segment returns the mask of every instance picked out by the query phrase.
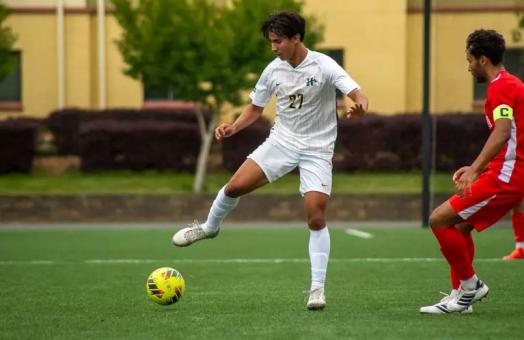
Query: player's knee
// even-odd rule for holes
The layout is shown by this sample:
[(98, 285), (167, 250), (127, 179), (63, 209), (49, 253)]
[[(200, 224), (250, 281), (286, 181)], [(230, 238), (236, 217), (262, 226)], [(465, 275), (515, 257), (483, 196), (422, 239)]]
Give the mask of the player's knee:
[(513, 208), (513, 212), (520, 213), (524, 213), (524, 200), (523, 200)]
[(241, 196), (245, 194), (245, 188), (244, 188), (235, 181), (231, 181), (225, 186), (224, 191), (225, 195), (229, 197), (236, 198)]
[(316, 230), (320, 230), (324, 228), (325, 226), (325, 221), (324, 217), (320, 215), (315, 215), (317, 216), (312, 216), (308, 217), (308, 223), (309, 229)]
[(462, 222), (464, 223), (459, 223), (455, 225), (455, 228), (462, 234), (466, 236), (468, 234), (474, 229), (472, 225), (471, 225), (467, 222)]
[(432, 228), (441, 227), (443, 226), (442, 219), (440, 215), (437, 210), (434, 210), (431, 214), (429, 218), (429, 224)]

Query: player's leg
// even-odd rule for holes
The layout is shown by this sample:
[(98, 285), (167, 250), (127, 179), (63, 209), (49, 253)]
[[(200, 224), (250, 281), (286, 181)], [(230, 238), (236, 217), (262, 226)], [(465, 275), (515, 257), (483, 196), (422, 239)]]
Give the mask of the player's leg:
[(218, 235), (220, 225), (229, 212), (233, 210), (238, 203), (240, 196), (250, 192), (261, 186), (265, 185), (268, 181), (264, 173), (258, 165), (252, 159), (247, 159), (236, 172), (229, 181), (218, 193), (209, 211), (206, 223), (200, 224), (196, 221), (187, 227), (180, 230), (173, 236), (172, 241), (175, 246), (187, 246), (199, 240), (213, 238)]
[[(432, 230), (438, 241), (441, 247), (442, 252), (451, 267), (452, 282), (455, 286), (457, 279), (461, 281), (458, 291), (452, 291), (451, 298), (442, 310), (445, 312), (467, 312), (471, 305), (485, 297), (488, 293), (489, 289), (477, 276), (473, 266), (474, 247), (471, 232), (473, 229), (473, 225), (469, 223), (457, 223), (458, 219), (467, 218), (466, 214), (473, 214), (475, 210), (480, 211), (482, 207), (486, 207), (477, 218), (491, 210), (488, 203), (494, 198), (489, 198), (472, 205), (469, 205), (467, 209), (459, 210), (459, 214), (451, 205), (453, 198), (439, 207), (440, 209), (434, 212), (430, 220)], [(493, 220), (488, 223), (490, 225), (497, 220)], [(460, 199), (455, 195), (455, 200)]]
[[(471, 275), (473, 269), (472, 266), (474, 255), (474, 244), (471, 233), (473, 227), (468, 223), (463, 221), (461, 217), (459, 217), (447, 202), (436, 208), (432, 215), (430, 222), (432, 230), (440, 244), (444, 256), (456, 257), (453, 252), (450, 255), (450, 241), (456, 241), (458, 245), (454, 249), (458, 249), (460, 252), (459, 258), (462, 260), (458, 263), (464, 268), (469, 268), (465, 275)], [(461, 273), (456, 270), (453, 266), (450, 266), (450, 274), (452, 290), (450, 296), (452, 296), (457, 293), (461, 283)], [(444, 227), (449, 223), (450, 227)], [(442, 248), (444, 246), (448, 248)]]
[(310, 191), (305, 194), (305, 206), (308, 226), (310, 231), (310, 235), (308, 249), (310, 258), (311, 270), (311, 278), (310, 295), (307, 307), (310, 309), (321, 309), (325, 307), (325, 300), (324, 289), (330, 250), (330, 237), (328, 229), (326, 225), (325, 216), (325, 210), (329, 196), (323, 193)]
[[(456, 224), (455, 226), (463, 236), (466, 242), (467, 246), (467, 251), (472, 264), (474, 258), (475, 248), (471, 232), (473, 228), (466, 222), (464, 223)], [(457, 293), (460, 286), (460, 280), (458, 274), (456, 273), (450, 268), (450, 272), (451, 284), (452, 290), (450, 295), (453, 295)]]
[(323, 309), (326, 305), (324, 289), (330, 250), (330, 237), (328, 228), (326, 222), (326, 210), (327, 204), (331, 190), (332, 174), (331, 158), (327, 157), (302, 156), (299, 164), (301, 181), (300, 191), (304, 196), (304, 202), (308, 225), (310, 232), (308, 248), (311, 266), (311, 278), (310, 295), (307, 304), (307, 309)]
[[(450, 294), (440, 293), (444, 295), (436, 304), (422, 307), (420, 309), (420, 313), (441, 314), (447, 312), (447, 303), (457, 296), (459, 292), (460, 286), (460, 279), (457, 273), (450, 267), (450, 272), (451, 290)], [(472, 233), (471, 232), (472, 228), (467, 222), (465, 223), (456, 224), (455, 226), (459, 231), (463, 235), (467, 245), (467, 250), (471, 263), (473, 263), (475, 248), (472, 237)], [(466, 310), (459, 312), (464, 314), (468, 314), (473, 312), (473, 307), (469, 306)]]
[[(456, 286), (457, 277), (460, 282), (460, 287), (456, 296), (449, 301), (442, 310), (443, 313), (464, 311), (475, 302), (486, 296), (489, 289), (476, 275), (472, 262), (474, 251), (473, 241), (470, 232), (473, 228), (479, 231), (486, 229), (505, 215), (522, 197), (519, 190), (515, 190), (511, 187), (502, 187), (496, 178), (486, 175), (482, 176), (472, 185), (471, 194), (465, 197), (454, 196), (434, 210), (430, 218), (430, 225), (441, 247), (442, 252), (451, 267), (452, 284)], [(464, 221), (468, 223), (460, 223)]]
[[(437, 304), (432, 306), (428, 306), (421, 308), (421, 312), (428, 312), (432, 311), (434, 312), (441, 313), (441, 310), (435, 310), (443, 303), (447, 303), (459, 293), (460, 285), (460, 279), (457, 273), (450, 267), (451, 292), (443, 297)], [(455, 225), (455, 226), (464, 237), (467, 245), (467, 250), (471, 263), (473, 263), (475, 248), (471, 232), (473, 228), (467, 222)], [(474, 307), (470, 306), (465, 310), (460, 313), (472, 313)]]
[(220, 225), (224, 219), (236, 206), (239, 200), (239, 197), (281, 177), (284, 174), (292, 170), (296, 165), (297, 161), (278, 145), (267, 140), (255, 150), (241, 166), (232, 177), (228, 183), (219, 191), (210, 209), (206, 222), (202, 224), (195, 222), (188, 227), (180, 230), (174, 235), (172, 240), (174, 245), (181, 246), (187, 246), (202, 239), (213, 238), (218, 234)]
[(524, 201), (520, 201), (519, 204), (514, 207), (512, 213), (512, 225), (514, 233), (515, 241), (515, 250), (502, 258), (506, 260), (524, 259)]
[(229, 212), (233, 210), (238, 203), (240, 197), (268, 183), (268, 180), (259, 165), (251, 159), (247, 159), (235, 173), (229, 181), (219, 192), (213, 203), (208, 215), (206, 222), (202, 226), (206, 232), (215, 233), (219, 229), (220, 225)]
[[(430, 223), (432, 230), (440, 245), (441, 250), (451, 267), (452, 275), (456, 275), (460, 280), (465, 280), (471, 278), (475, 273), (472, 267), (465, 234), (471, 234), (465, 230), (462, 234), (456, 227), (456, 225), (462, 225), (464, 221), (455, 211), (451, 206), (448, 200), (433, 211), (430, 217)], [(456, 286), (456, 279), (451, 283)]]
[[(459, 216), (447, 201), (434, 210), (430, 218), (430, 223), (432, 230), (440, 245), (443, 254), (450, 265), (450, 273), (452, 288), (451, 293), (443, 297), (440, 301), (433, 305), (421, 307), (420, 313), (438, 314), (454, 312), (448, 309), (448, 303), (458, 296), (462, 280), (471, 278), (476, 279), (475, 273), (472, 264), (474, 249), (474, 245), (471, 236), (472, 227)], [(471, 305), (456, 312), (468, 313), (472, 312)]]

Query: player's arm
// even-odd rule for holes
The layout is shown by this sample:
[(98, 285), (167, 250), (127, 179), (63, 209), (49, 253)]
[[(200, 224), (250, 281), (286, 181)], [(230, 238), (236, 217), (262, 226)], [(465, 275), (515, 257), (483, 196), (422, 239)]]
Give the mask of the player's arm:
[(453, 177), (456, 187), (458, 193), (462, 195), (467, 194), (471, 185), (493, 157), (500, 152), (510, 138), (513, 116), (513, 111), (510, 106), (502, 104), (497, 107), (493, 112), (495, 123), (494, 128), (480, 153), (475, 160), (470, 166), (463, 167), (456, 172)]
[(332, 59), (326, 56), (326, 57), (322, 59), (322, 65), (327, 75), (327, 79), (340, 91), (345, 94), (355, 103), (347, 112), (347, 117), (349, 118), (364, 115), (368, 110), (368, 98), (362, 91), (359, 86), (349, 75), (345, 70)]
[(248, 104), (242, 111), (238, 118), (232, 123), (223, 123), (218, 126), (215, 130), (215, 136), (217, 140), (229, 137), (248, 126), (255, 122), (259, 118), (263, 111), (263, 107), (260, 107), (253, 104)]
[(352, 91), (347, 95), (354, 103), (354, 105), (348, 110), (347, 115), (348, 118), (361, 116), (365, 114), (367, 112), (368, 108), (368, 99), (366, 95), (358, 88)]

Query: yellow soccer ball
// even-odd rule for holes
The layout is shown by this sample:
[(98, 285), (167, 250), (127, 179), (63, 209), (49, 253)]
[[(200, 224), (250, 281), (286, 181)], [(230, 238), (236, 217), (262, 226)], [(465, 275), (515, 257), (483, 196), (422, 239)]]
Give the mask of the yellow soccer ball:
[(181, 274), (175, 269), (168, 267), (163, 267), (155, 270), (149, 276), (146, 283), (146, 290), (149, 298), (156, 303), (163, 305), (168, 305), (176, 303), (182, 296), (185, 290), (185, 282)]

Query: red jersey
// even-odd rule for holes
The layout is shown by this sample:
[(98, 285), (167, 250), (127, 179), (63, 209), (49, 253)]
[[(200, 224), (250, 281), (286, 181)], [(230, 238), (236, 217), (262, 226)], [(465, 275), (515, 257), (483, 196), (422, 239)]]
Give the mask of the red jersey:
[(492, 131), (496, 120), (500, 118), (507, 118), (512, 120), (511, 132), (509, 140), (499, 153), (492, 158), (488, 165), (488, 172), (492, 173), (500, 180), (505, 183), (513, 185), (524, 185), (524, 84), (516, 77), (506, 71), (501, 71), (494, 80), (488, 84), (487, 94), (485, 104), (485, 114), (490, 130)]

